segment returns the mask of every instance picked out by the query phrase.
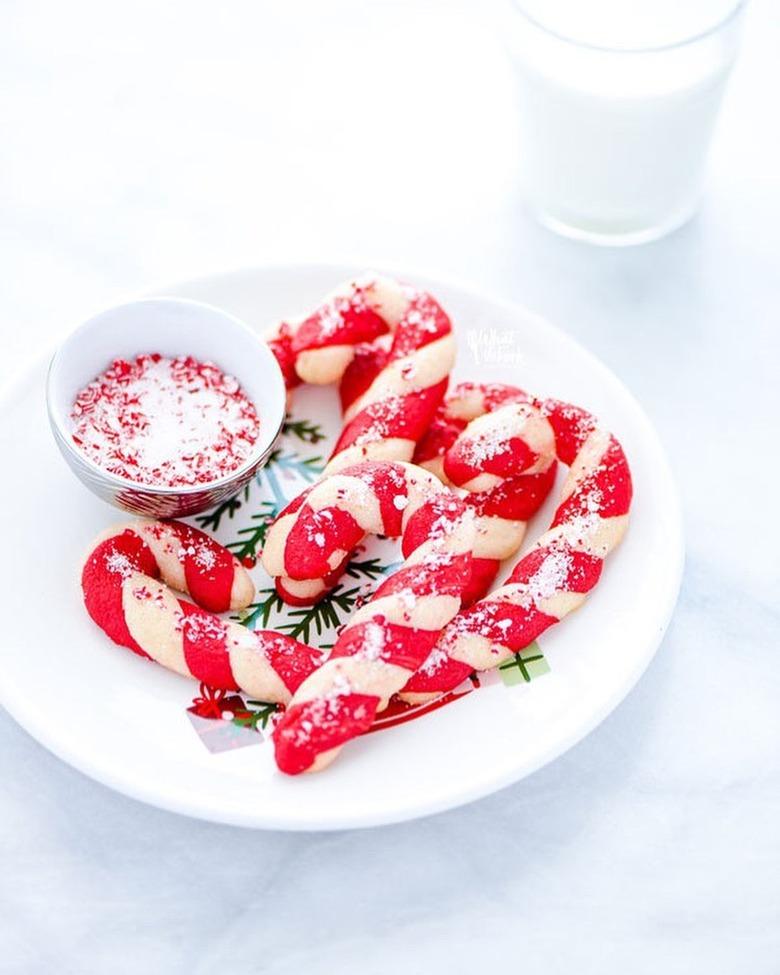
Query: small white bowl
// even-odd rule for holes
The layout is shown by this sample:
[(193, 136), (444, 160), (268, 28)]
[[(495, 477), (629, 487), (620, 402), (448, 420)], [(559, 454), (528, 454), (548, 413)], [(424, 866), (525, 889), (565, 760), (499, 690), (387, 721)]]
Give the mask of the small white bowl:
[[(151, 298), (126, 303), (100, 313), (81, 325), (66, 339), (52, 359), (48, 373), (46, 395), (49, 418), (57, 445), (72, 470), (91, 491), (106, 501), (132, 513), (153, 517), (180, 517), (200, 512), (238, 492), (267, 460), (281, 430), (285, 415), (285, 389), (281, 371), (271, 349), (244, 322), (215, 307), (195, 301), (172, 298)], [(131, 359), (143, 352), (156, 352), (166, 356), (191, 355), (201, 361), (211, 361), (236, 378), (255, 406), (260, 419), (260, 434), (248, 459), (234, 471), (212, 482), (185, 487), (161, 487), (138, 484), (105, 471), (78, 449), (72, 438), (71, 410), (77, 393), (118, 358)]]

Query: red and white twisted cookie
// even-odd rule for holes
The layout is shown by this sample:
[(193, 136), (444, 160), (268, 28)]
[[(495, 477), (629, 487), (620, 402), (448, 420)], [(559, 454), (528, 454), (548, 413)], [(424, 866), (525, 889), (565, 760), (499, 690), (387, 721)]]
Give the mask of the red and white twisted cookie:
[(268, 341), (281, 366), (289, 390), (302, 382), (325, 384), (339, 382), (345, 425), (326, 469), (331, 472), (364, 460), (411, 460), (416, 444), (431, 422), (444, 395), (455, 355), (455, 344), (449, 317), (430, 294), (375, 275), (345, 284), (325, 300), (319, 308), (301, 320), (283, 322)]
[[(379, 587), (369, 602), (359, 609), (343, 629), (327, 661), (300, 685), (274, 733), (277, 767), (289, 774), (322, 769), (331, 762), (344, 744), (369, 728), (378, 712), (428, 657), (442, 630), (461, 607), (461, 596), (470, 579), (474, 534), (473, 515), (461, 500), (439, 486), (433, 491), (434, 480), (426, 483), (430, 495), (416, 508), (415, 487), (407, 487), (409, 514), (405, 505), (403, 550), (407, 557), (404, 566)], [(407, 483), (420, 476), (407, 470)], [(372, 519), (380, 514), (378, 501), (373, 507)]]
[(464, 599), (466, 605), (483, 596), (493, 583), (501, 562), (515, 554), (521, 545), (529, 520), (543, 503), (553, 486), (557, 467), (554, 436), (551, 426), (534, 405), (532, 397), (516, 387), (500, 384), (460, 383), (446, 398), (429, 430), (418, 445), (413, 461), (437, 474), (442, 480), (468, 492), (466, 502), (476, 515), (477, 536), (474, 553), (472, 580)]
[(417, 534), (420, 521), (413, 518), (425, 501), (438, 494), (450, 494), (436, 476), (412, 464), (400, 462), (367, 461), (324, 476), (290, 503), (278, 516), (267, 533), (262, 554), (262, 564), (275, 581), (277, 591), (288, 603), (305, 604), (316, 602), (333, 586), (356, 546), (369, 534), (391, 537), (405, 536), (411, 524)]
[[(172, 670), (216, 688), (238, 690), (265, 701), (286, 704), (299, 685), (322, 661), (323, 653), (273, 631), (252, 631), (213, 614), (247, 607), (254, 596), (254, 586), (245, 569), (226, 549), (198, 530), (177, 522), (137, 521), (108, 530), (95, 541), (82, 569), (82, 588), (87, 612), (113, 641)], [(170, 588), (189, 593), (199, 606), (177, 598)]]
[(618, 545), (626, 530), (632, 494), (631, 474), (623, 449), (615, 437), (599, 426), (592, 415), (577, 407), (554, 400), (536, 401), (533, 407), (540, 419), (549, 425), (558, 458), (570, 468), (551, 527), (516, 565), (507, 583), (459, 615), (443, 633), (430, 656), (405, 687), (401, 696), (406, 700), (416, 702), (452, 689), (473, 671), (493, 668), (538, 637), (543, 631), (580, 606), (599, 579), (605, 557)]

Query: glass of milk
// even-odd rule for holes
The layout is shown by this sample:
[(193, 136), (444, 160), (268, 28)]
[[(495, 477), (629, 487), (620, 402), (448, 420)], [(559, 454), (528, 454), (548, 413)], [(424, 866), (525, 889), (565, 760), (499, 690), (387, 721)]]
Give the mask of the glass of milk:
[(508, 0), (507, 40), (517, 72), (522, 179), (528, 203), (543, 224), (565, 235), (603, 244), (634, 244), (656, 239), (684, 223), (695, 211), (701, 192), (705, 158), (728, 75), (736, 54), (743, 9), (743, 0)]

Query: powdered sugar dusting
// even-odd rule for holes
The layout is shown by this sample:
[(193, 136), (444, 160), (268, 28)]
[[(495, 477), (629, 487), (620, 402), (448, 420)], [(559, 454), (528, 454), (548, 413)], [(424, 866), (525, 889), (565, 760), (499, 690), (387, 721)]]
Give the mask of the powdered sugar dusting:
[(124, 579), (128, 578), (136, 571), (136, 567), (128, 557), (128, 556), (120, 552), (112, 552), (105, 557), (105, 564), (108, 571), (119, 575)]
[(379, 623), (372, 620), (363, 627), (362, 632), (364, 639), (361, 647), (354, 656), (356, 659), (360, 659), (372, 661), (386, 659), (386, 632), (383, 626)]
[(354, 445), (362, 446), (392, 437), (398, 425), (396, 421), (403, 416), (404, 404), (403, 398), (397, 395), (391, 395), (382, 400), (372, 404), (365, 411), (370, 418), (370, 422), (354, 440)]
[(564, 589), (571, 570), (573, 561), (570, 553), (564, 550), (550, 550), (527, 583), (529, 596), (535, 603), (552, 596), (557, 592)]
[(602, 520), (601, 513), (604, 501), (602, 490), (594, 486), (586, 487), (576, 495), (576, 504), (575, 513), (569, 517), (559, 526), (560, 534), (567, 543), (573, 547), (578, 547), (588, 549), (592, 548), (592, 541), (599, 529)]
[(216, 555), (213, 549), (205, 544), (201, 544), (196, 551), (194, 561), (198, 567), (206, 571), (213, 569), (216, 563)]
[(462, 449), (464, 460), (471, 466), (478, 468), (494, 458), (510, 451), (510, 439), (519, 437), (531, 414), (529, 407), (524, 404), (513, 404), (486, 415), (475, 422), (473, 431), (464, 437)]
[(437, 644), (420, 667), (418, 670), (427, 676), (432, 676), (448, 661), (449, 655), (442, 645)]
[(348, 679), (342, 674), (337, 672), (333, 677), (331, 687), (327, 694), (306, 702), (304, 711), (300, 718), (291, 725), (282, 724), (278, 734), (298, 747), (307, 745), (315, 731), (320, 735), (325, 736), (329, 733), (338, 734), (345, 720), (350, 717), (360, 721), (366, 717), (365, 705), (361, 703), (352, 710), (344, 699), (354, 691)]

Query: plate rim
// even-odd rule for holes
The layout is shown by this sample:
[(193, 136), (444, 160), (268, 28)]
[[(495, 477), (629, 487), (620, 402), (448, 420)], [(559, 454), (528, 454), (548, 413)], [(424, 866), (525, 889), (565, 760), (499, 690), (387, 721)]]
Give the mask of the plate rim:
[[(38, 720), (36, 709), (8, 692), (8, 684), (0, 677), (0, 704), (26, 732), (51, 753), (86, 776), (123, 795), (161, 809), (202, 820), (247, 828), (295, 831), (328, 831), (379, 826), (419, 819), (462, 806), (502, 790), (523, 779), (559, 758), (590, 734), (629, 696), (659, 649), (674, 612), (682, 582), (685, 559), (684, 525), (679, 492), (662, 442), (644, 408), (623, 381), (603, 361), (569, 333), (533, 309), (510, 299), (495, 297), (469, 283), (465, 284), (438, 273), (432, 275), (381, 265), (384, 273), (417, 282), (435, 292), (437, 287), (449, 288), (476, 302), (536, 321), (584, 358), (596, 373), (606, 374), (631, 406), (642, 428), (642, 441), (654, 457), (656, 478), (667, 500), (667, 514), (674, 527), (674, 537), (668, 540), (669, 567), (663, 592), (654, 600), (663, 608), (660, 627), (646, 640), (641, 653), (635, 652), (636, 663), (626, 678), (577, 728), (575, 733), (554, 742), (530, 761), (504, 772), (449, 790), (446, 794), (376, 814), (330, 816), (324, 821), (308, 813), (292, 819), (266, 813), (261, 807), (251, 813), (205, 803), (200, 796), (195, 804), (174, 790), (165, 793), (92, 760), (87, 753), (65, 747), (47, 723)], [(145, 292), (140, 296), (173, 294), (190, 288), (205, 286), (262, 273), (332, 273), (335, 281), (361, 273), (361, 268), (377, 266), (313, 261), (288, 263), (279, 261), (202, 274)], [(51, 343), (45, 352), (29, 362), (14, 379), (0, 388), (0, 410), (12, 404), (40, 369), (43, 373), (54, 349)]]

